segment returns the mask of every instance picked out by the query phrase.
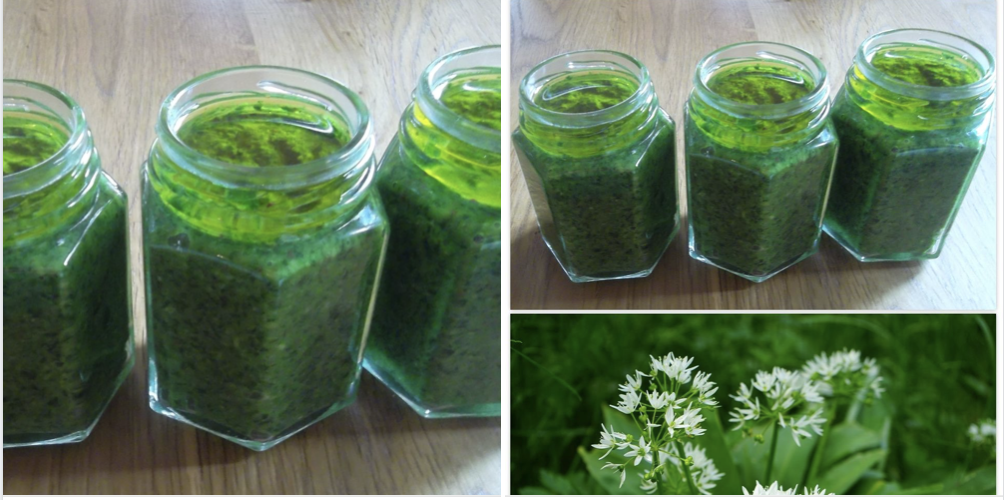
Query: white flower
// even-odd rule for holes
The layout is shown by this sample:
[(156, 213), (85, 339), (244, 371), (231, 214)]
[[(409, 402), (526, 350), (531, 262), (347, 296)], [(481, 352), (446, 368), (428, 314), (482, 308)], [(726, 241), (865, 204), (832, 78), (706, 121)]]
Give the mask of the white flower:
[(716, 393), (718, 389), (714, 383), (710, 381), (710, 373), (698, 372), (693, 378), (692, 387), (699, 392), (699, 402), (708, 406), (717, 407), (718, 405), (717, 401), (710, 398)]
[[(751, 495), (782, 496), (796, 495), (797, 486), (788, 490), (780, 486), (777, 481), (773, 482), (768, 488), (764, 488), (757, 480), (756, 486), (752, 494), (743, 486), (744, 495)], [(834, 495), (833, 493), (827, 494), (825, 489), (821, 489), (818, 485), (811, 491), (806, 487), (804, 490), (804, 495), (817, 496), (830, 495)]]
[[(694, 464), (690, 466), (691, 475), (700, 493), (710, 495), (709, 490), (713, 489), (718, 481), (724, 476), (717, 468), (712, 460), (707, 457), (705, 449), (688, 442), (684, 446), (684, 455), (692, 459)], [(685, 473), (682, 467), (680, 459), (675, 456), (668, 456), (668, 461), (674, 464), (682, 475)]]
[(614, 449), (624, 449), (630, 444), (626, 441), (627, 437), (624, 433), (615, 432), (612, 426), (608, 432), (604, 424), (601, 424), (601, 439), (599, 444), (592, 445), (592, 447), (599, 449), (605, 449), (608, 451), (598, 459), (602, 460)]
[(621, 477), (619, 487), (623, 487), (624, 482), (626, 477), (626, 469), (625, 465), (612, 463), (608, 462), (607, 464), (601, 467), (601, 469), (612, 468), (615, 472), (620, 471)]
[(653, 408), (658, 410), (664, 408), (669, 402), (670, 398), (670, 394), (663, 392), (650, 391), (646, 394), (650, 404)]
[[(730, 412), (730, 422), (736, 423), (736, 430), (743, 428), (748, 423), (754, 423), (762, 419), (772, 420), (776, 418), (782, 426), (792, 425), (796, 443), (800, 443), (799, 437), (809, 437), (807, 428), (814, 430), (819, 427), (814, 423), (821, 421), (818, 412), (811, 417), (793, 418), (788, 415), (792, 410), (802, 412), (803, 404), (823, 403), (823, 398), (819, 392), (819, 385), (805, 374), (776, 367), (771, 372), (759, 371), (749, 386), (741, 384), (738, 392), (730, 397), (742, 405)], [(754, 396), (754, 389), (766, 396), (766, 403), (761, 404), (760, 398)]]
[(651, 452), (651, 446), (645, 442), (644, 436), (640, 438), (638, 445), (631, 444), (628, 446), (632, 449), (623, 455), (627, 458), (635, 457), (634, 466), (639, 465)]
[(992, 419), (986, 419), (977, 424), (971, 424), (968, 429), (968, 434), (974, 443), (981, 443), (988, 442), (996, 443), (996, 420)]
[(747, 421), (756, 421), (760, 419), (761, 413), (759, 400), (757, 398), (751, 402), (747, 401), (747, 407), (734, 409), (730, 414), (729, 422), (736, 422), (737, 426), (732, 430), (737, 430), (743, 427)]
[(640, 395), (637, 393), (632, 391), (621, 394), (620, 400), (617, 405), (611, 405), (609, 406), (625, 414), (631, 414), (637, 409), (641, 399)]
[(646, 375), (636, 370), (635, 378), (630, 375), (627, 375), (627, 382), (618, 386), (620, 391), (625, 393), (630, 392), (636, 392), (640, 390), (642, 385), (643, 379)]
[[(811, 438), (812, 434), (808, 432), (807, 428), (812, 430), (815, 434), (820, 436), (824, 433), (820, 424), (826, 423), (826, 419), (821, 417), (822, 409), (818, 409), (810, 416), (806, 415), (802, 415), (797, 419), (791, 419), (788, 423), (792, 431), (792, 435), (797, 446), (801, 446), (799, 437)], [(780, 417), (780, 425), (785, 428), (785, 422), (782, 414)]]
[(657, 488), (657, 483), (650, 479), (645, 479), (646, 473), (641, 473), (642, 481), (640, 486), (641, 490), (648, 494), (656, 493)]
[(666, 411), (665, 418), (668, 424), (669, 433), (671, 437), (675, 436), (675, 430), (682, 430), (688, 436), (698, 436), (704, 434), (705, 430), (698, 425), (704, 421), (704, 417), (700, 414), (700, 408), (692, 408), (692, 405), (688, 405), (687, 409), (677, 416), (674, 409), (671, 405)]
[(879, 374), (879, 369), (875, 360), (871, 358), (862, 358), (859, 351), (846, 349), (835, 353), (821, 353), (805, 364), (802, 371), (805, 375), (818, 382), (820, 393), (828, 397), (837, 394), (848, 396), (856, 396), (863, 391), (870, 391), (874, 397), (879, 398), (884, 390), (881, 384), (882, 378)]
[(650, 355), (652, 371), (660, 371), (667, 375), (670, 380), (674, 380), (682, 384), (690, 382), (691, 376), (691, 372), (698, 367), (690, 367), (694, 359), (691, 357), (676, 357), (673, 353), (669, 353), (665, 357), (659, 358)]

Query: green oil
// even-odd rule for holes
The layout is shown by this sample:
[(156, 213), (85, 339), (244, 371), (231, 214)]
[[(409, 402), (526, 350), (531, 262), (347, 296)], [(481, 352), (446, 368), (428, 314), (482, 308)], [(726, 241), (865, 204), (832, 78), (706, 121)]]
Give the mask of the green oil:
[(495, 68), (487, 72), (477, 73), (465, 77), (450, 79), (442, 88), (439, 100), (448, 108), (455, 113), (480, 125), (499, 131), (501, 130), (501, 78), (499, 69)]
[(611, 71), (579, 71), (556, 77), (543, 84), (533, 98), (534, 104), (543, 109), (556, 112), (575, 114), (594, 112), (609, 108), (625, 101), (638, 90), (639, 84), (638, 80), (627, 73)]
[[(405, 148), (415, 165), (464, 199), (491, 207), (501, 207), (501, 153), (487, 150), (459, 139), (449, 131), (442, 129), (430, 120), (421, 107), (416, 105), (411, 108), (411, 116), (404, 121), (407, 139)], [(501, 75), (498, 67), (475, 72), (466, 72), (447, 79), (438, 100), (460, 116), (494, 130), (501, 130)]]
[(795, 101), (811, 93), (817, 85), (806, 73), (796, 70), (789, 65), (776, 65), (757, 62), (759, 63), (739, 63), (730, 65), (714, 73), (705, 84), (711, 91), (728, 100), (746, 105), (769, 105)]
[(975, 83), (983, 77), (983, 73), (976, 61), (955, 52), (931, 47), (906, 44), (880, 49), (873, 56), (871, 62), (875, 68), (893, 78), (911, 84), (932, 87), (956, 87)]
[(335, 154), (351, 140), (351, 133), (346, 124), (327, 113), (320, 113), (303, 105), (275, 99), (260, 99), (251, 101), (225, 102), (205, 107), (189, 117), (177, 131), (178, 138), (187, 146), (210, 158), (234, 165), (254, 167), (268, 167), (298, 165)]
[(57, 124), (50, 118), (34, 113), (4, 113), (3, 124), (3, 173), (7, 175), (19, 172), (41, 163), (56, 154), (69, 141), (69, 136), (65, 128)]

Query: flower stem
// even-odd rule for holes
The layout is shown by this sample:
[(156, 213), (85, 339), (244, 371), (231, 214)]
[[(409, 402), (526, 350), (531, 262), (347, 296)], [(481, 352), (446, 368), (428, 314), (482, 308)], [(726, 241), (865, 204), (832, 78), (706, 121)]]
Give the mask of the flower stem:
[(827, 420), (824, 424), (823, 433), (817, 441), (815, 449), (810, 458), (810, 465), (807, 470), (803, 483), (807, 488), (811, 484), (816, 484), (815, 480), (821, 464), (824, 451), (833, 422), (835, 420), (837, 411), (837, 404), (832, 404), (827, 410)]
[(765, 484), (771, 484), (771, 478), (778, 439), (780, 432), (780, 426), (775, 422), (773, 429), (773, 434), (771, 440), (771, 445), (768, 462), (767, 461)]
[(678, 441), (674, 443), (676, 449), (680, 456), (680, 461), (691, 495), (696, 495), (700, 494), (694, 482), (691, 474), (689, 465), (687, 463), (687, 458), (682, 445)]

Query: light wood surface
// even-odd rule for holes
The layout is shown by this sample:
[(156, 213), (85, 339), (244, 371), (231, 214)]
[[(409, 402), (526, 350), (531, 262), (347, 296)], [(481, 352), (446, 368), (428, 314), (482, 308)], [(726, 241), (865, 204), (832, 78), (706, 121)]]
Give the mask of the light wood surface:
[(147, 407), (140, 236), (139, 170), (154, 138), (154, 122), (161, 102), (169, 92), (192, 77), (223, 67), (254, 64), (291, 66), (330, 75), (358, 91), (372, 111), (380, 154), (391, 138), (423, 68), (437, 56), (464, 47), (501, 43), (501, 10), (498, 0), (359, 1), (105, 0), (6, 0), (3, 4), (3, 77), (42, 81), (67, 92), (83, 106), (107, 171), (124, 187), (129, 196), (136, 334), (140, 345), (136, 367), (89, 439), (78, 445), (4, 450), (3, 493), (257, 494), (314, 493), (452, 494), (501, 493), (501, 419), (423, 420), (373, 378), (364, 376), (357, 403), (265, 453), (256, 453), (153, 413)]
[[(541, 238), (525, 183), (514, 153), (511, 162), (511, 305), (513, 309), (889, 309), (991, 310), (996, 308), (996, 180), (997, 142), (995, 131), (939, 259), (924, 262), (861, 264), (825, 235), (819, 253), (759, 285), (691, 259), (687, 253), (685, 209), (682, 228), (653, 274), (649, 278), (584, 284), (571, 284)], [(938, 29), (966, 36), (995, 53), (997, 14), (994, 0), (702, 0), (564, 1), (512, 0), (511, 116), (514, 127), (518, 122), (518, 82), (537, 62), (566, 51), (594, 48), (617, 50), (635, 56), (649, 68), (661, 103), (677, 123), (678, 162), (681, 203), (685, 205), (682, 113), (698, 59), (720, 46), (743, 41), (763, 40), (793, 44), (819, 57), (827, 67), (834, 96), (858, 46), (868, 36), (886, 29), (909, 27)]]

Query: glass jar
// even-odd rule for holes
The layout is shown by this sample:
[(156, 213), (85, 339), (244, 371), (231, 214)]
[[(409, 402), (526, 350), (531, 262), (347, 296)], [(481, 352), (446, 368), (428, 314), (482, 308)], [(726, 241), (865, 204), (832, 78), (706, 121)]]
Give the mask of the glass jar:
[(72, 99), (57, 90), (37, 83), (4, 79), (3, 118), (4, 153), (3, 284), (4, 313), (3, 384), (3, 446), (9, 447), (77, 442), (87, 437), (132, 367), (133, 357), (128, 271), (126, 195), (104, 172), (82, 109)]
[(825, 68), (817, 58), (795, 47), (769, 42), (749, 42), (727, 46), (714, 51), (698, 63), (694, 78), (694, 87), (686, 107), (685, 143), (688, 199), (689, 248), (691, 257), (755, 282), (764, 281), (816, 252), (839, 140), (828, 117), (829, 102)]
[(143, 172), (143, 218), (151, 408), (157, 412), (195, 426), (252, 449), (265, 450), (353, 402), (388, 230), (378, 193), (370, 187), (375, 171), (370, 116), (357, 94), (331, 79), (302, 71), (272, 67), (243, 67), (223, 70), (199, 77), (173, 92), (164, 103), (156, 126), (157, 138)]
[(985, 149), (993, 116), (995, 72), (993, 55), (976, 43), (951, 34), (929, 30), (903, 29), (875, 34), (861, 45), (834, 104), (833, 119), (842, 143), (834, 177), (830, 206), (824, 229), (859, 261), (904, 261), (937, 258)]
[(367, 369), (425, 417), (500, 416), (501, 388), (501, 47), (489, 46), (455, 52), (439, 58), (426, 69), (400, 122), (400, 127), (382, 159), (377, 182), (393, 228), (371, 337), (364, 357)]
[(647, 67), (630, 56), (612, 51), (589, 50), (558, 55), (539, 64), (522, 80), (519, 91), (520, 123), (512, 137), (540, 227), (542, 237), (573, 283), (649, 276), (674, 237), (680, 223), (676, 182), (675, 123), (660, 107)]

